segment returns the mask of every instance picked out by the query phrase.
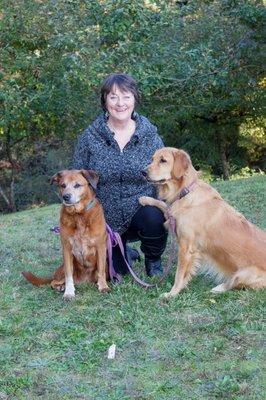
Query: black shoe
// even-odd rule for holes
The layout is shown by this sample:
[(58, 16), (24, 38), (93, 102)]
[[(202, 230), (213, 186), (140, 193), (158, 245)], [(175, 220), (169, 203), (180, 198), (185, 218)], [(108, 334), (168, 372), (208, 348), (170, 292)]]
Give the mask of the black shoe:
[(161, 276), (163, 275), (163, 271), (161, 262), (161, 258), (160, 258), (156, 260), (152, 260), (145, 258), (145, 266), (146, 272), (149, 277), (157, 276)]
[(140, 262), (141, 260), (141, 258), (139, 252), (135, 249), (127, 245), (126, 248), (127, 259), (130, 266), (133, 266), (133, 263), (136, 261)]

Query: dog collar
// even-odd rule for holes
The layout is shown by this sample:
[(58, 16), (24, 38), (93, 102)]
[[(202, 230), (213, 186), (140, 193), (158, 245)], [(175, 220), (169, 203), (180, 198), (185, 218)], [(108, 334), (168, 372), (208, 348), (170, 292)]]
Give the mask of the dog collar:
[(194, 180), (191, 184), (183, 188), (174, 199), (171, 203), (172, 205), (175, 201), (180, 200), (193, 190), (197, 184), (196, 180), (195, 182)]
[(93, 208), (93, 206), (97, 203), (97, 199), (95, 198), (89, 202), (86, 207), (86, 210), (91, 210), (89, 209)]

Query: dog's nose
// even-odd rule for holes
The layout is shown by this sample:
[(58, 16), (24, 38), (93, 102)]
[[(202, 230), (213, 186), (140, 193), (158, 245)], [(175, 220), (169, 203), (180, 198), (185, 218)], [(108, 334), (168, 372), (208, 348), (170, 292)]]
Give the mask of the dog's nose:
[(147, 174), (146, 170), (142, 170), (141, 173), (144, 177), (147, 177)]
[(63, 200), (67, 202), (69, 202), (71, 197), (71, 194), (66, 194), (64, 195), (63, 196)]

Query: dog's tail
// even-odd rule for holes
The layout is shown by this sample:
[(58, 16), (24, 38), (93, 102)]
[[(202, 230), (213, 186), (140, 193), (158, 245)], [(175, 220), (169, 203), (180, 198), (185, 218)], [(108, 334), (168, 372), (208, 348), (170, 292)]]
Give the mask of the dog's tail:
[(26, 279), (28, 281), (31, 283), (36, 286), (46, 285), (51, 283), (53, 279), (54, 278), (41, 278), (36, 276), (30, 272), (28, 271), (23, 271), (22, 274)]

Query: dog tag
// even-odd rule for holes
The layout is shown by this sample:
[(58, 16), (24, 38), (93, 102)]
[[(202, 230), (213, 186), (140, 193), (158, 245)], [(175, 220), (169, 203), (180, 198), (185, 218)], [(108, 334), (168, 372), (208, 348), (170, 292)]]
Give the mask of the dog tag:
[(186, 187), (182, 189), (179, 196), (179, 199), (182, 199), (184, 197), (190, 192), (188, 188)]

